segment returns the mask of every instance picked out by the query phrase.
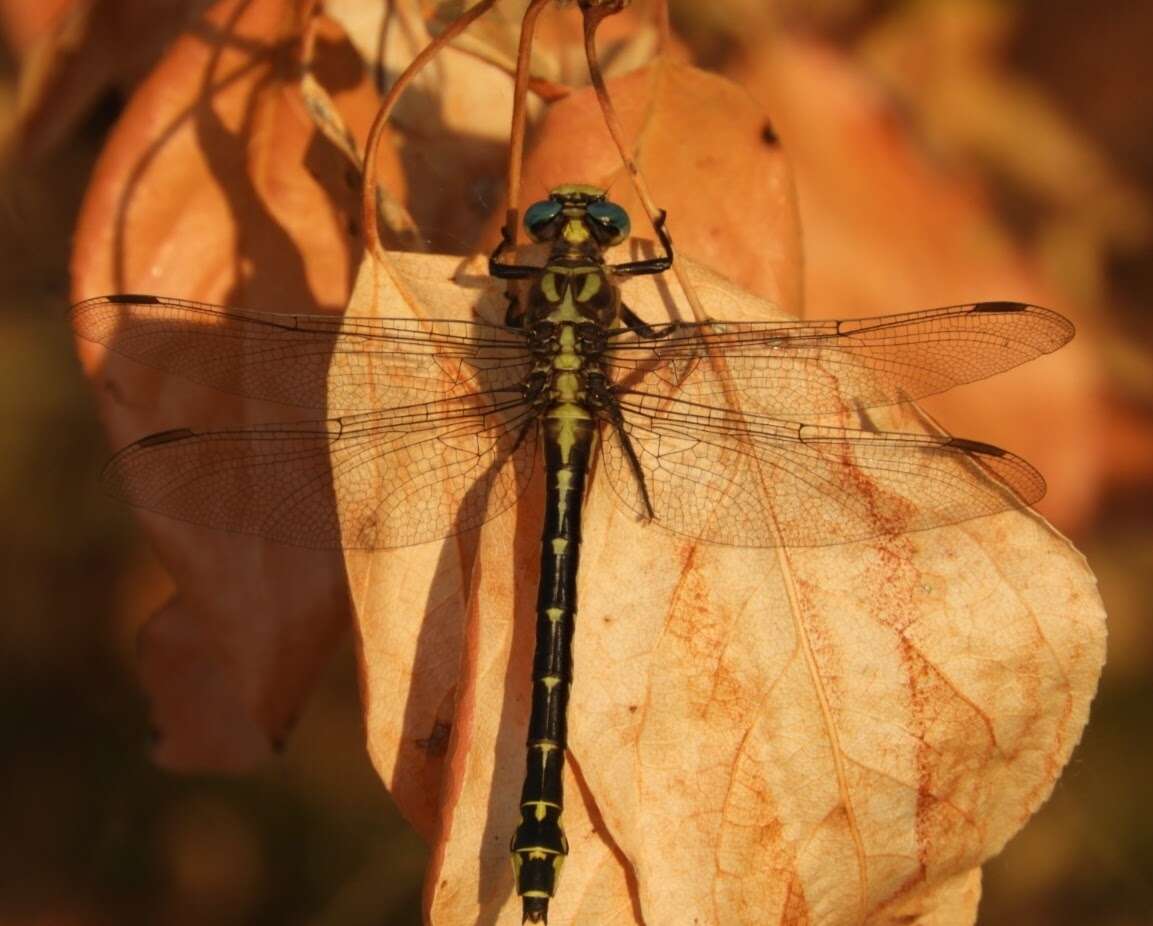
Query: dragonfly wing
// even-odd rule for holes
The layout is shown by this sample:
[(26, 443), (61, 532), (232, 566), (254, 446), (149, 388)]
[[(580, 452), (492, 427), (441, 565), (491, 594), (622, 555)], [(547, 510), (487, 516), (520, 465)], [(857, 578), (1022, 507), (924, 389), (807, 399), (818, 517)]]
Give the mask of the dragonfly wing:
[(113, 494), (136, 506), (192, 523), (303, 547), (381, 549), (421, 544), (475, 528), (512, 506), (532, 474), (536, 433), (533, 415), (523, 403), (484, 406), (473, 400), (454, 400), (385, 413), (350, 416), (323, 421), (264, 425), (243, 429), (198, 432), (184, 429), (149, 436), (119, 452), (109, 463), (103, 478)]
[(71, 317), (76, 334), (135, 360), (230, 393), (299, 407), (324, 408), (334, 412), (360, 411), (516, 388), (526, 377), (531, 365), (525, 334), (516, 330), (474, 322), (401, 318), (391, 319), (261, 313), (163, 297), (126, 295), (91, 299), (73, 306)]
[(745, 411), (777, 417), (801, 419), (851, 408), (884, 406), (941, 392), (961, 384), (980, 380), (1057, 349), (1073, 336), (1073, 325), (1057, 313), (1033, 305), (999, 302), (974, 304), (875, 318), (839, 321), (716, 322), (675, 326), (662, 338), (645, 337), (628, 330), (614, 332), (603, 358), (619, 388), (641, 392), (674, 392), (689, 401), (732, 407), (735, 400)]
[[(860, 430), (802, 424), (759, 416), (741, 415), (660, 397), (622, 395), (625, 432), (638, 456), (657, 523), (672, 531), (708, 542), (753, 547), (833, 545), (928, 529), (1031, 504), (1044, 495), (1044, 480), (1027, 462), (994, 446), (947, 436)], [(643, 517), (644, 503), (620, 441), (607, 434), (603, 446), (605, 468), (615, 491), (625, 505)]]

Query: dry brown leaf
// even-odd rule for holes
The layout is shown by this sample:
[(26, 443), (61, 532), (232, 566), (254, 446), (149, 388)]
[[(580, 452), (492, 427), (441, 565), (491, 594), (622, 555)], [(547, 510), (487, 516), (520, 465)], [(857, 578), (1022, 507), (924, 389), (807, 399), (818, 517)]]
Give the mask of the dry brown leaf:
[[(570, 732), (567, 827), (572, 849), (552, 913), (553, 922), (971, 922), (979, 894), (979, 870), (1046, 797), (1081, 732), (1103, 656), (1102, 615), (1093, 580), (1079, 555), (1031, 513), (1012, 513), (885, 542), (781, 554), (699, 545), (635, 522), (594, 477), (586, 520)], [(428, 915), (435, 923), (519, 922), (506, 856), (521, 782), (542, 483), (537, 479), (516, 510), (486, 525), (479, 537), (372, 555), (347, 553), (350, 586), (361, 632), (370, 752), (400, 806), (433, 841)], [(693, 222), (677, 223), (678, 207), (695, 194), (718, 215), (770, 213), (789, 236), (788, 177), (781, 154), (761, 141), (759, 117), (741, 118), (722, 82), (677, 69), (625, 79), (613, 92), (626, 125), (641, 125), (640, 161), (652, 163), (660, 205), (669, 203), (676, 240), (693, 239)], [(392, 315), (413, 304), (447, 317), (468, 317), (477, 298), (481, 317), (499, 321), (504, 301), (485, 287), (485, 264), (399, 256), (387, 268), (366, 264), (350, 312)], [(529, 164), (539, 192), (558, 181), (606, 182), (620, 166), (597, 133), (595, 104), (578, 93), (553, 109)], [(715, 318), (773, 317), (779, 310), (696, 268), (704, 303)], [(786, 254), (758, 282), (763, 289), (796, 292), (796, 243), (755, 239), (751, 245)], [(669, 311), (654, 280), (628, 282), (624, 298), (645, 318), (660, 320)], [(700, 136), (736, 153), (715, 180)], [(907, 430), (925, 426), (911, 411), (869, 420)], [(733, 135), (707, 119), (727, 101)], [(699, 103), (679, 110), (662, 79)], [(751, 257), (733, 262), (733, 273), (752, 272)], [(645, 110), (644, 91), (655, 87), (658, 102)], [(697, 238), (701, 248), (732, 231)], [(679, 131), (680, 145), (653, 144)], [(695, 132), (675, 123), (696, 114)]]
[[(1080, 556), (1031, 512), (1014, 512), (887, 541), (785, 553), (699, 545), (637, 522), (594, 477), (586, 519), (570, 731), (567, 827), (572, 850), (552, 912), (552, 922), (969, 922), (979, 893), (977, 866), (1000, 848), (1046, 797), (1081, 733), (1103, 656), (1102, 614), (1093, 579)], [(506, 859), (522, 772), (542, 484), (537, 479), (517, 510), (488, 523), (478, 536), (385, 553), (345, 555), (361, 634), (370, 752), (403, 811), (434, 839), (428, 915), (436, 923), (520, 922)], [(396, 255), (394, 270), (366, 265), (351, 310), (394, 314), (405, 304), (436, 307), (436, 316), (465, 317), (485, 278), (483, 262)], [(692, 269), (706, 303), (721, 318), (770, 317), (777, 310), (699, 268)], [(643, 317), (661, 319), (668, 308), (655, 281), (643, 277), (627, 284), (624, 296)], [(479, 307), (482, 317), (498, 318), (504, 302), (490, 289)], [(917, 427), (914, 414), (874, 418), (882, 426)]]
[[(192, 33), (181, 38), (133, 98), (97, 165), (76, 234), (72, 271), (75, 299), (112, 292), (141, 291), (283, 311), (320, 311), (344, 305), (362, 245), (348, 230), (359, 218), (358, 179), (339, 150), (316, 132), (293, 78), (292, 64), (302, 26), (292, 8), (279, 0), (216, 4)], [(165, 765), (187, 768), (237, 768), (252, 764), (280, 741), (291, 726), (314, 677), (347, 621), (347, 596), (340, 557), (325, 557), (150, 518), (146, 527), (181, 592), (142, 632), (141, 669), (160, 736), (155, 755)], [(113, 447), (153, 431), (187, 423), (231, 423), (285, 416), (285, 409), (241, 400), (139, 367), (84, 341), (79, 344), (82, 359), (96, 385)], [(347, 122), (362, 139), (377, 101), (356, 57), (336, 33), (324, 30), (317, 67)]]
[[(757, 59), (760, 69), (748, 79), (771, 110), (795, 172), (804, 239), (806, 311), (810, 317), (858, 317), (990, 299), (1009, 299), (1049, 306), (1071, 317), (1083, 328), (1071, 347), (984, 384), (924, 403), (956, 433), (981, 437), (1022, 454), (1046, 474), (1051, 488), (1040, 509), (1067, 530), (1081, 525), (1097, 503), (1105, 464), (1099, 381), (1091, 313), (1069, 301), (1035, 257), (1018, 246), (997, 219), (976, 178), (957, 173), (930, 158), (897, 117), (888, 101), (858, 68), (832, 49), (802, 39), (782, 37)], [(1038, 407), (1060, 408), (1051, 421), (1037, 418)]]

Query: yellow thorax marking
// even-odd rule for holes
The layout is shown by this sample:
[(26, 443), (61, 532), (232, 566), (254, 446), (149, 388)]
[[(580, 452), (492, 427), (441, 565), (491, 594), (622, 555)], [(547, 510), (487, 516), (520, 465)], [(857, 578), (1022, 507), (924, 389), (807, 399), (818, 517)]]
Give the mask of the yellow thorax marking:
[[(583, 361), (576, 351), (576, 333), (574, 327), (570, 324), (566, 324), (561, 328), (558, 339), (558, 345), (559, 349), (553, 360), (553, 368), (559, 372), (570, 372), (579, 371), (583, 365)], [(579, 383), (573, 385), (579, 388)], [(558, 386), (558, 391), (562, 388)]]
[(570, 244), (580, 244), (586, 242), (590, 236), (589, 232), (583, 221), (576, 219), (572, 219), (565, 223), (562, 234), (565, 241)]
[(569, 322), (579, 323), (587, 320), (577, 311), (573, 301), (571, 291), (567, 291), (564, 298), (546, 317), (551, 321), (556, 323)]
[(554, 304), (560, 301), (560, 295), (557, 286), (557, 276), (556, 272), (552, 270), (547, 270), (543, 276), (541, 282), (541, 288), (547, 300)]
[(586, 302), (593, 298), (600, 291), (602, 284), (602, 278), (599, 274), (589, 273), (585, 277), (582, 287), (576, 298), (578, 302)]
[[(575, 402), (579, 400), (580, 396), (581, 381), (578, 375), (570, 369), (566, 369), (567, 364), (554, 361), (554, 368), (557, 372), (553, 385), (558, 400), (564, 402)], [(574, 415), (552, 417), (580, 417)], [(579, 369), (579, 363), (575, 366)]]
[[(570, 322), (583, 322), (588, 319), (577, 310), (577, 303), (588, 301), (598, 293), (604, 284), (603, 268), (596, 265), (586, 265), (571, 267), (555, 264), (551, 264), (546, 267), (540, 283), (542, 293), (553, 308), (547, 317), (555, 323)], [(572, 284), (580, 277), (585, 277), (580, 282), (579, 293), (575, 293)], [(562, 297), (560, 280), (561, 276), (567, 278)]]

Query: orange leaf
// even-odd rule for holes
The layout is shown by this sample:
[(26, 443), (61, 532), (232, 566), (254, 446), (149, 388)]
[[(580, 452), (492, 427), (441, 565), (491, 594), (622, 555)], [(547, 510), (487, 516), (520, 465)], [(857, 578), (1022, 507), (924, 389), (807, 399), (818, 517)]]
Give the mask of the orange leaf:
[[(979, 896), (979, 869), (1044, 801), (1080, 735), (1103, 658), (1103, 618), (1095, 584), (1080, 555), (1031, 512), (1012, 512), (887, 540), (778, 552), (701, 544), (637, 522), (594, 474), (586, 511), (566, 785), (566, 826), (571, 848), (549, 922), (970, 922)], [(433, 840), (426, 913), (434, 923), (519, 922), (506, 856), (522, 775), (543, 484), (538, 475), (515, 510), (442, 545), (345, 555), (363, 650), (370, 752), (400, 806)], [(780, 153), (761, 140), (761, 121), (734, 113), (728, 126), (745, 145), (730, 167), (692, 162), (710, 139), (728, 153), (726, 127), (709, 122), (720, 98), (732, 106), (733, 92), (716, 79), (674, 69), (627, 78), (614, 92), (625, 121), (633, 120), (660, 204), (669, 207), (674, 235), (702, 249), (747, 230), (753, 216), (789, 222), (788, 179)], [(417, 313), (498, 321), (504, 308), (499, 288), (486, 288), (484, 262), (393, 255), (388, 265), (365, 264), (349, 310), (356, 315)], [(577, 93), (553, 109), (526, 171), (542, 187), (561, 181), (607, 182), (618, 165), (597, 134), (590, 102)], [(780, 311), (699, 267), (689, 267), (710, 316), (725, 320), (781, 317)], [(625, 282), (622, 296), (644, 319), (658, 321), (685, 303), (668, 275)], [(778, 297), (796, 292), (797, 244), (754, 237), (744, 253), (787, 254), (755, 283)], [(738, 230), (720, 221), (715, 236), (677, 220), (677, 204), (695, 199), (697, 210), (746, 218)], [(913, 409), (873, 412), (856, 426), (917, 430), (926, 426)], [(674, 128), (682, 95), (698, 100), (696, 129)], [(655, 87), (657, 101), (648, 111), (628, 89)], [(734, 273), (753, 272), (753, 257), (734, 262)], [(680, 144), (657, 144), (662, 132), (679, 132)], [(684, 91), (662, 99), (661, 80)], [(848, 394), (844, 414), (858, 418)]]
[[(230, 1), (216, 4), (196, 27), (178, 41), (134, 97), (113, 133), (94, 174), (77, 230), (72, 268), (75, 299), (112, 292), (141, 291), (260, 306), (273, 311), (321, 311), (343, 306), (362, 245), (349, 231), (359, 217), (358, 175), (338, 149), (316, 132), (292, 74), (302, 24), (290, 6), (278, 0)], [(159, 519), (146, 519), (146, 527), (181, 592), (142, 632), (141, 668), (160, 738), (155, 754), (163, 764), (186, 768), (239, 768), (260, 759), (286, 735), (317, 672), (346, 625), (347, 597), (341, 560), (225, 535)], [(88, 342), (78, 342), (82, 360), (100, 390), (101, 410), (114, 446), (177, 423), (261, 420), (284, 415), (284, 408), (248, 402), (142, 368)], [(358, 60), (337, 29), (323, 27), (315, 71), (333, 85), (332, 96), (362, 140), (376, 103)]]
[[(698, 922), (898, 920), (965, 922), (978, 895), (976, 866), (995, 853), (1047, 795), (1081, 732), (1104, 653), (1100, 601), (1081, 557), (1030, 512), (1012, 512), (887, 540), (778, 552), (701, 544), (639, 523), (595, 477), (587, 506), (570, 727), (567, 826), (571, 850), (550, 922)], [(445, 544), (346, 556), (363, 649), (370, 752), (401, 807), (434, 837), (428, 916), (437, 923), (514, 922), (519, 915), (507, 866), (507, 839), (515, 824), (523, 756), (542, 482), (537, 478), (516, 510)], [(405, 303), (436, 307), (436, 316), (462, 317), (485, 273), (483, 262), (396, 255), (390, 268), (365, 264), (352, 310), (397, 312)], [(698, 267), (689, 268), (706, 304), (721, 318), (773, 318), (777, 311)], [(625, 284), (624, 295), (643, 318), (659, 319), (667, 304), (656, 282), (645, 277)], [(879, 426), (916, 430), (917, 416), (900, 410), (871, 416)], [(499, 291), (487, 291), (478, 312), (491, 319), (503, 309)]]
[[(974, 178), (951, 170), (928, 155), (861, 69), (829, 48), (801, 39), (783, 37), (769, 44), (750, 80), (772, 112), (796, 173), (806, 258), (804, 285), (811, 317), (852, 317), (991, 299), (1009, 299), (1049, 306), (1081, 323), (1092, 319), (1086, 307), (1073, 304), (1049, 278), (1038, 259), (1012, 240)], [(1050, 478), (1050, 493), (1040, 509), (1068, 530), (1082, 525), (1097, 503), (1105, 467), (1105, 444), (1100, 405), (1101, 378), (1091, 323), (1069, 348), (989, 383), (926, 402), (926, 406), (959, 433), (978, 435), (1025, 455)], [(1039, 406), (1061, 408), (1061, 414), (1044, 423), (1035, 412)]]

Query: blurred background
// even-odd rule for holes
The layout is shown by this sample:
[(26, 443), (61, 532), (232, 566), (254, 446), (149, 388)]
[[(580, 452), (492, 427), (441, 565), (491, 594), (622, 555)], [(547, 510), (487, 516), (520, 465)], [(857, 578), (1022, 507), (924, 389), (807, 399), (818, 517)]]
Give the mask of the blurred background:
[[(203, 4), (173, 0), (3, 0), (0, 4), (0, 407), (5, 425), (0, 448), (0, 926), (127, 924), (304, 924), (315, 926), (417, 923), (425, 848), (401, 821), (366, 759), (351, 638), (327, 666), (282, 754), (246, 777), (174, 775), (150, 764), (150, 716), (136, 676), (136, 632), (170, 593), (170, 584), (126, 513), (102, 496), (96, 482), (107, 448), (66, 325), (72, 231), (97, 155), (134, 88)], [(1152, 5), (1131, 0), (1095, 5), (1056, 0), (1001, 4), (948, 0), (932, 4), (879, 0), (702, 4), (674, 3), (676, 32), (697, 64), (736, 75), (756, 72), (737, 36), (748, 16), (822, 44), (856, 64), (890, 94), (896, 110), (945, 156), (963, 159), (983, 182), (1003, 227), (1059, 270), (1063, 290), (1098, 316), (1078, 319), (1103, 375), (1092, 402), (1101, 465), (1082, 501), (1060, 521), (1097, 573), (1109, 618), (1109, 660), (1084, 738), (1049, 802), (987, 869), (980, 921), (986, 924), (1153, 924), (1153, 389), (1153, 98)], [(1068, 149), (1095, 167), (1091, 185), (1058, 167)]]

